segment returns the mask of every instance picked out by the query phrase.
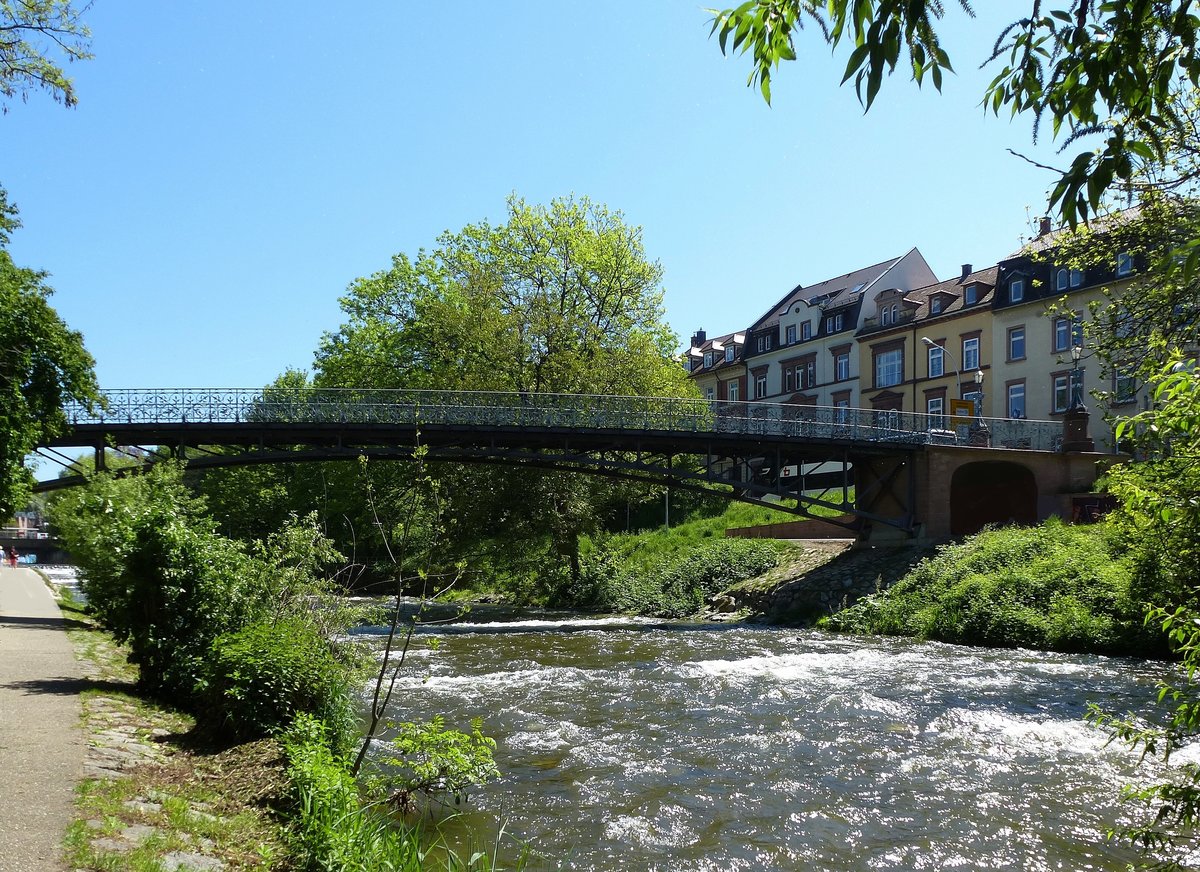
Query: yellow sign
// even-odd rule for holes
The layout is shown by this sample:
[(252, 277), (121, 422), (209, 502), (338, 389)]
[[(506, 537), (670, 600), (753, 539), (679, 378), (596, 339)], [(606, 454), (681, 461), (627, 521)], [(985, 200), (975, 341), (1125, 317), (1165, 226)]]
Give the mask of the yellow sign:
[(975, 407), (974, 401), (962, 399), (950, 399), (949, 404), (952, 426), (967, 425), (971, 424), (971, 419), (974, 415)]

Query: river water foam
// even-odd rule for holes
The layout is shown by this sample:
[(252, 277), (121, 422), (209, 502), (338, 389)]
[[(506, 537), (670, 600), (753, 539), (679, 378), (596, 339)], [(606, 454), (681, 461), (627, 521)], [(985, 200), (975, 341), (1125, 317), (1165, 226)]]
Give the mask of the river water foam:
[(540, 616), (513, 621), (479, 620), (438, 630), (440, 651), (417, 659), (403, 678), (397, 719), (418, 721), (440, 713), (461, 729), (477, 714), (496, 743), (503, 780), (480, 791), (454, 826), (493, 832), (497, 814), (543, 858), (534, 868), (649, 870), (811, 869), (826, 870), (1120, 869), (1133, 855), (1102, 836), (1125, 812), (1117, 798), (1120, 786), (1135, 776), (1128, 753), (1082, 721), (1090, 700), (1112, 711), (1145, 710), (1166, 667), (1122, 659), (971, 648), (895, 640), (855, 639), (814, 632), (748, 627), (671, 627), (649, 622)]

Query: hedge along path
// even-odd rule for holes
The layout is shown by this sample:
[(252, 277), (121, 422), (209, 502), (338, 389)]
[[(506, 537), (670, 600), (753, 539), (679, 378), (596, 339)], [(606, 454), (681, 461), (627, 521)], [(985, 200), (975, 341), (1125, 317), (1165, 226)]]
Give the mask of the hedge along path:
[(74, 818), (74, 788), (82, 772), (85, 749), (79, 695), (85, 684), (65, 630), (68, 624), (40, 575), (29, 569), (0, 567), (0, 871), (35, 872), (64, 869), (61, 852), (63, 833)]

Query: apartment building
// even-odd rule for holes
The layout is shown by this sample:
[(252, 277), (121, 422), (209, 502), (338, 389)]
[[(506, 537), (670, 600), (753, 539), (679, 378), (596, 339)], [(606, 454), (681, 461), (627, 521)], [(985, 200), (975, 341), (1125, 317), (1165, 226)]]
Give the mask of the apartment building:
[(708, 339), (705, 330), (698, 330), (691, 338), (689, 348), (684, 357), (684, 365), (704, 399), (736, 402), (747, 398), (747, 379), (743, 353), (745, 346), (745, 332), (732, 333)]
[[(1118, 254), (1115, 263), (1098, 265), (1080, 270), (1054, 261), (1054, 242), (1061, 232), (1052, 232), (1044, 219), (1038, 238), (999, 263), (999, 288), (993, 304), (992, 341), (1003, 351), (1004, 405), (997, 410), (1000, 416), (1058, 420), (1079, 401), (1094, 411), (1091, 430), (1098, 451), (1114, 450), (1113, 433), (1099, 420), (1109, 409), (1128, 410), (1136, 407), (1140, 396), (1132, 378), (1117, 373), (1104, 376), (1094, 349), (1087, 346), (1085, 324), (1091, 316), (1090, 305), (1104, 300), (1104, 290), (1120, 292), (1122, 284), (1145, 266), (1127, 254)], [(1097, 408), (1093, 391), (1103, 391), (1110, 399), (1105, 406)]]
[(875, 315), (882, 300), (937, 279), (919, 251), (915, 247), (903, 255), (806, 286), (797, 285), (753, 323), (746, 332), (745, 363), (750, 399), (818, 406), (854, 407), (860, 403), (860, 367), (853, 340), (864, 315)]
[(971, 401), (976, 415), (989, 416), (995, 407), (993, 386), (991, 308), (997, 282), (998, 266), (976, 271), (967, 263), (958, 278), (934, 283), (904, 293), (881, 294), (876, 316), (867, 318), (855, 336), (862, 380), (863, 406), (878, 410), (914, 411), (938, 416), (949, 414), (951, 398)]

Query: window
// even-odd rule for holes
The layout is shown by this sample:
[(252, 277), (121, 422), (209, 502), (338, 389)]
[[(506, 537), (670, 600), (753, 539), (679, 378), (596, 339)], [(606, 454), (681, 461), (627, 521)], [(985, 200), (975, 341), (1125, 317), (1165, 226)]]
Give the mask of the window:
[(893, 304), (891, 307), (891, 317), (893, 323), (899, 323), (899, 309), (898, 304)]
[(942, 309), (942, 298), (938, 296), (932, 299), (930, 305), (930, 310), (931, 314), (939, 314)]
[(1025, 337), (1025, 329), (1022, 325), (1008, 329), (1008, 360), (1020, 360), (1026, 358)]
[(797, 368), (797, 389), (810, 389), (815, 386), (815, 361), (810, 360), (798, 367)]
[(928, 349), (928, 372), (930, 378), (941, 377), (944, 373), (944, 349), (939, 346), (935, 346)]
[(1057, 413), (1065, 412), (1069, 405), (1070, 393), (1069, 376), (1065, 375), (1054, 376), (1053, 389), (1053, 411)]
[(848, 399), (838, 399), (834, 405), (837, 410), (837, 423), (844, 424), (848, 421), (848, 411), (850, 407), (850, 403)]
[(980, 341), (978, 337), (964, 339), (962, 343), (962, 363), (964, 371), (976, 370), (980, 368)]
[(964, 305), (971, 305), (977, 303), (978, 293), (978, 287), (976, 284), (966, 285), (964, 293)]
[(849, 352), (841, 352), (835, 356), (835, 380), (842, 381), (849, 379)]
[(1083, 272), (1073, 268), (1070, 273), (1070, 288), (1079, 288), (1083, 283)]
[(727, 386), (727, 393), (729, 401), (735, 402), (740, 400), (740, 385), (738, 381), (734, 380), (729, 382)]
[(927, 398), (927, 413), (930, 418), (929, 422), (929, 427), (936, 429), (942, 429), (945, 427), (944, 412), (944, 398), (940, 397)]
[(1133, 260), (1131, 254), (1122, 252), (1117, 255), (1117, 265), (1116, 272), (1117, 276), (1126, 276), (1132, 273), (1133, 269)]
[(1057, 291), (1062, 291), (1068, 289), (1069, 273), (1067, 269), (1063, 268), (1056, 271), (1056, 281), (1055, 286)]
[(710, 386), (705, 388), (706, 399), (713, 400), (715, 396), (715, 388)]
[(713, 362), (713, 351), (708, 351), (704, 353), (704, 365), (706, 368), (712, 366)]
[(786, 327), (785, 340), (786, 344), (790, 345), (793, 344), (797, 341), (797, 330), (795, 325), (789, 325)]
[(682, 362), (684, 368), (686, 372), (690, 372), (693, 366), (693, 362), (690, 356), (685, 356)]
[(1009, 282), (1009, 296), (1010, 302), (1016, 303), (1022, 301), (1024, 294), (1025, 282), (1023, 278), (1015, 278)]
[(758, 352), (763, 352), (769, 350), (771, 347), (771, 337), (768, 335), (761, 335), (757, 337), (757, 348)]
[(734, 360), (735, 350), (734, 346), (730, 345), (725, 348), (725, 362), (731, 362)]
[(1072, 345), (1082, 345), (1084, 340), (1083, 327), (1082, 319), (1077, 318), (1072, 321), (1071, 329), (1072, 341)]
[[(793, 369), (785, 367), (783, 370), (783, 377), (784, 381), (783, 388), (785, 393), (792, 391), (793, 377)], [(797, 381), (798, 383), (799, 375), (798, 368), (795, 373)]]
[(1113, 377), (1113, 404), (1120, 404), (1132, 402), (1136, 399), (1136, 386), (1132, 371), (1127, 367), (1118, 367), (1115, 371)]
[(1071, 320), (1065, 317), (1060, 317), (1055, 319), (1054, 324), (1054, 344), (1053, 351), (1058, 352), (1064, 352), (1070, 347), (1072, 330), (1071, 327)]
[(893, 350), (877, 353), (875, 357), (875, 387), (886, 387), (900, 384), (903, 380), (903, 354), (902, 349), (893, 349)]
[(891, 313), (889, 307), (885, 306), (882, 310), (881, 317), (881, 324), (885, 326), (891, 324)]
[(963, 399), (972, 402), (973, 414), (977, 417), (982, 417), (982, 402), (983, 396), (981, 392), (975, 390), (963, 393)]
[(808, 341), (811, 337), (811, 325), (809, 321), (806, 321), (801, 323), (801, 341)]
[(756, 398), (764, 398), (767, 394), (767, 379), (765, 374), (756, 376), (755, 381), (755, 394)]
[(826, 332), (830, 333), (842, 331), (844, 324), (844, 313), (839, 313), (826, 318)]
[(1008, 417), (1015, 419), (1019, 419), (1026, 418), (1025, 385), (1023, 382), (1009, 385), (1007, 391), (1007, 397)]

